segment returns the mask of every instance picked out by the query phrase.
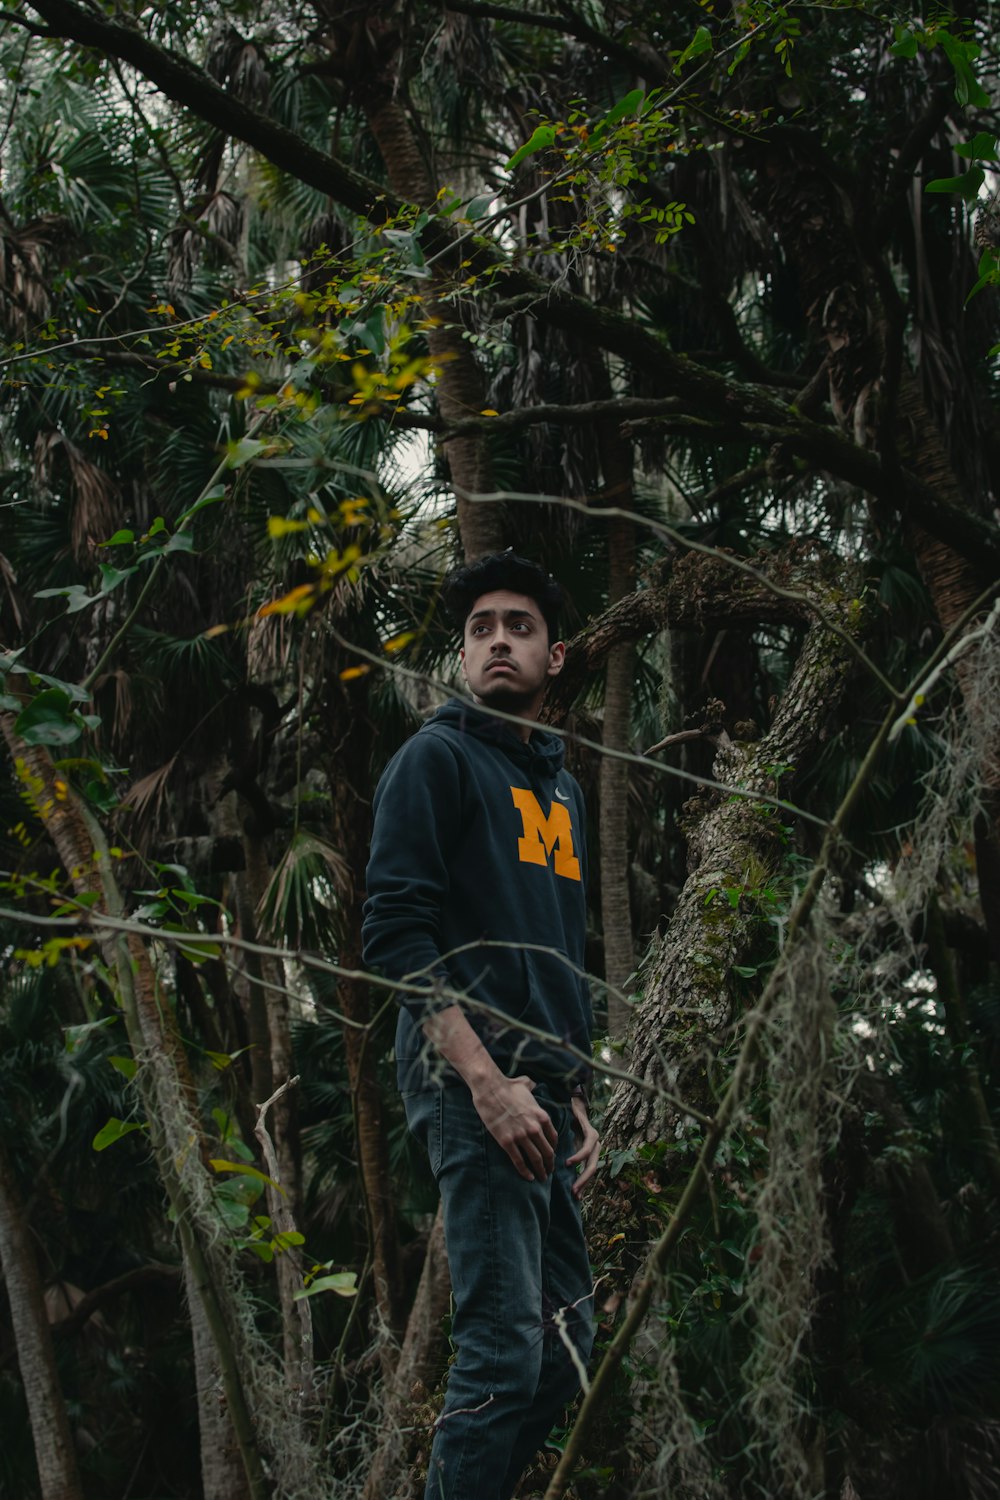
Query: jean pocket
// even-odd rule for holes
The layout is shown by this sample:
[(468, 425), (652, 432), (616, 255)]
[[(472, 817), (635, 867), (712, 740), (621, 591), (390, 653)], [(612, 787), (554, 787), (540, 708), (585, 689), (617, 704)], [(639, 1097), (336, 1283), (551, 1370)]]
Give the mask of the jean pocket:
[(423, 1089), (418, 1091), (404, 1093), (402, 1097), (408, 1128), (427, 1153), (432, 1173), (436, 1179), (441, 1170), (443, 1147), (443, 1089)]

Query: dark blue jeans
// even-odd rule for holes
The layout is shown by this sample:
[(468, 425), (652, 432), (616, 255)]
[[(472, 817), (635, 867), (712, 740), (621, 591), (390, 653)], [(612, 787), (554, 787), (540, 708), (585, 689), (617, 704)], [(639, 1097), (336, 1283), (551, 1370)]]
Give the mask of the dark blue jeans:
[(552, 1100), (539, 1085), (534, 1097), (551, 1116), (559, 1135), (555, 1172), (546, 1182), (525, 1182), (482, 1124), (464, 1084), (403, 1096), (409, 1127), (426, 1148), (441, 1192), (454, 1307), (452, 1335), (457, 1351), (431, 1452), (425, 1500), (509, 1500), (525, 1466), (546, 1438), (562, 1408), (580, 1388), (578, 1366), (586, 1366), (593, 1342), (593, 1286), (578, 1202), (572, 1197), (573, 1170), (564, 1164), (574, 1149), (571, 1106)]

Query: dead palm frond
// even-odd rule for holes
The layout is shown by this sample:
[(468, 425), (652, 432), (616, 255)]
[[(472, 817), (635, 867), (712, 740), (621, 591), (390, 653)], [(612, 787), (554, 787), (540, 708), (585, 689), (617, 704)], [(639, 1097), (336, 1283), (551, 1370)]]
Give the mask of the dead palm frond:
[(159, 823), (170, 780), (178, 758), (175, 753), (168, 761), (133, 784), (121, 799), (120, 810), (129, 810), (144, 827)]
[(59, 483), (60, 458), (64, 461), (72, 505), (70, 520), (70, 539), (73, 555), (80, 564), (93, 561), (97, 548), (111, 536), (116, 528), (118, 487), (111, 475), (95, 464), (59, 429), (52, 429), (38, 434), (35, 444), (34, 461), (36, 483), (47, 489), (56, 489)]
[(300, 828), (295, 831), (277, 866), (262, 898), (257, 912), (259, 932), (266, 941), (286, 944), (292, 948), (329, 949), (336, 937), (338, 907), (351, 889), (351, 873), (345, 861), (333, 846), (313, 832)]

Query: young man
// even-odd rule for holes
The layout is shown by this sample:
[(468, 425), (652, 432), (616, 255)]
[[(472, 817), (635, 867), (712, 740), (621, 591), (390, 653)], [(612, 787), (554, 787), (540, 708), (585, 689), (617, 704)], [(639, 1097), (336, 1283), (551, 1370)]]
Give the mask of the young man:
[[(579, 1196), (596, 1171), (600, 1143), (588, 1117), (584, 1091), (591, 1032), (589, 992), (583, 976), (586, 858), (582, 793), (563, 767), (562, 741), (535, 727), (548, 681), (562, 670), (565, 648), (556, 631), (560, 589), (539, 567), (509, 552), (485, 557), (450, 576), (444, 600), (464, 635), (460, 666), (473, 701), (453, 700), (430, 719), (390, 762), (377, 789), (364, 927), (366, 963), (391, 979), (407, 981), (396, 1037), (397, 1070), (410, 1128), (426, 1147), (441, 1192), (454, 1302), (452, 1336), (458, 1350), (431, 1453), (425, 1500), (510, 1500), (521, 1473), (578, 1387), (592, 1345), (592, 1282), (580, 1216)], [(492, 708), (529, 722), (516, 725), (490, 714)]]

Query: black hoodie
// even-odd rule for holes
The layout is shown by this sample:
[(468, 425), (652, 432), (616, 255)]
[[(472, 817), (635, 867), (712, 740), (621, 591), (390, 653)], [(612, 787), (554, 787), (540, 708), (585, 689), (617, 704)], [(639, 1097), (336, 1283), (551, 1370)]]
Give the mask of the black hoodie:
[(511, 1077), (523, 1072), (563, 1092), (590, 1075), (587, 1064), (558, 1046), (526, 1035), (518, 1022), (562, 1039), (589, 1056), (592, 1022), (588, 984), (583, 977), (586, 859), (583, 798), (578, 784), (563, 768), (563, 746), (558, 737), (536, 728), (526, 743), (508, 726), (466, 701), (452, 700), (421, 727), (388, 764), (376, 792), (363, 931), (365, 964), (391, 979), (412, 981), (412, 989), (396, 995), (402, 1004), (395, 1043), (400, 1089), (413, 1090), (457, 1081), (457, 1075), (430, 1050), (419, 1029), (428, 1012), (455, 1003), (455, 991), (467, 997), (466, 1015), (498, 1064)]

